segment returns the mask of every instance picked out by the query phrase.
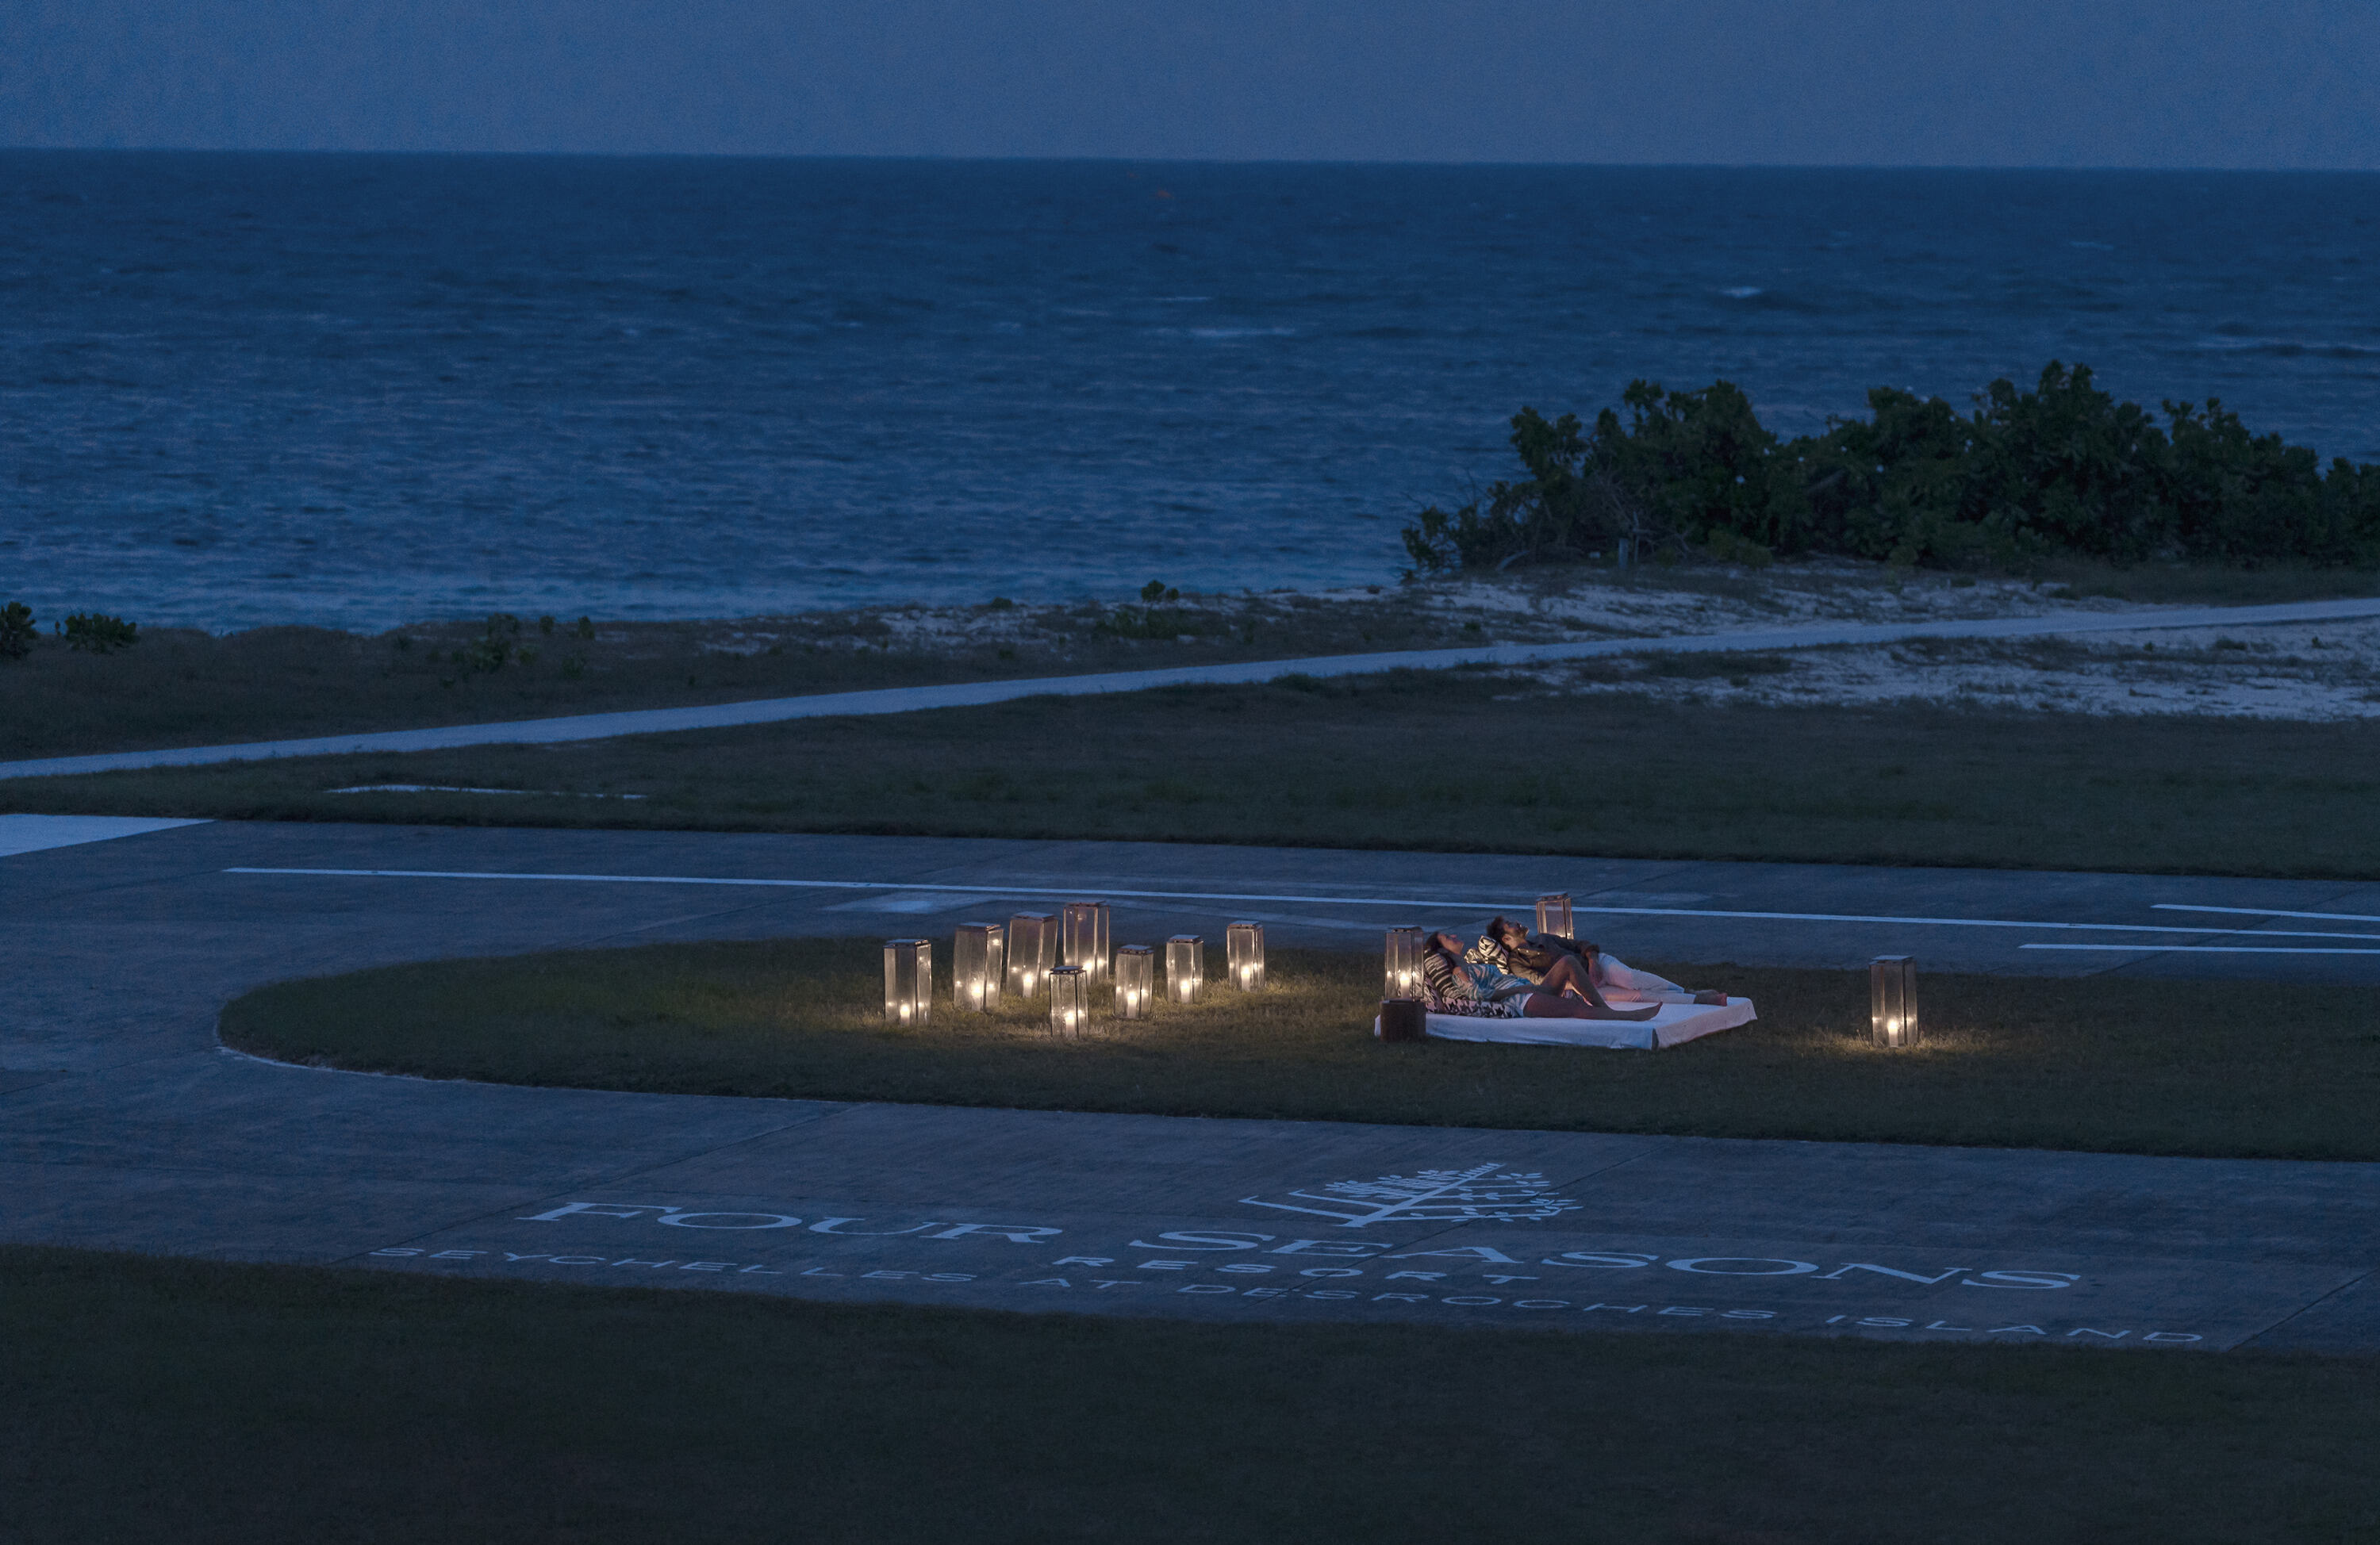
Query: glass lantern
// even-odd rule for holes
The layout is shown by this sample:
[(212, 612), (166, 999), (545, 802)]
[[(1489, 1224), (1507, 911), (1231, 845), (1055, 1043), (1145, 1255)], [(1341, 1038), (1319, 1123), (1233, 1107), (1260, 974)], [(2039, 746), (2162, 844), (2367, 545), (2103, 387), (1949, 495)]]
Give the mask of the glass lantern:
[(1170, 1001), (1184, 1004), (1196, 1002), (1203, 993), (1204, 937), (1193, 935), (1173, 935), (1167, 942), (1167, 994)]
[(1117, 949), (1114, 959), (1114, 1008), (1118, 1020), (1133, 1020), (1148, 1017), (1152, 1009), (1155, 986), (1155, 955), (1151, 948), (1144, 946), (1125, 946)]
[(889, 1022), (903, 1025), (923, 1025), (929, 1019), (932, 989), (931, 943), (922, 939), (886, 940), (883, 948), (885, 1020)]
[(1540, 896), (1536, 901), (1536, 931), (1538, 935), (1574, 940), (1576, 936), (1571, 898), (1566, 892)]
[(1047, 980), (1050, 1000), (1050, 1022), (1051, 1033), (1061, 1039), (1074, 1040), (1081, 1038), (1088, 1020), (1091, 972), (1082, 966), (1058, 966), (1048, 972)]
[(1042, 991), (1044, 980), (1054, 962), (1057, 929), (1050, 914), (1022, 913), (1012, 916), (1006, 926), (1007, 992), (1022, 999), (1031, 999)]
[(1243, 992), (1260, 992), (1265, 986), (1265, 959), (1264, 932), (1261, 923), (1250, 922), (1233, 922), (1227, 927), (1227, 958), (1231, 984)]
[(953, 996), (955, 1007), (963, 1011), (992, 1012), (999, 1008), (1003, 987), (999, 940), (1002, 931), (1000, 924), (970, 923), (958, 925), (953, 946)]
[(1383, 998), (1418, 1000), (1424, 996), (1422, 968), (1424, 929), (1417, 925), (1405, 925), (1388, 928), (1385, 938)]
[(1871, 1032), (1874, 1044), (1880, 1048), (1903, 1049), (1915, 1046), (1920, 1040), (1914, 993), (1914, 960), (1908, 956), (1876, 957), (1871, 965)]
[(1093, 983), (1104, 982), (1111, 971), (1111, 907), (1102, 901), (1066, 902), (1062, 909), (1062, 958), (1064, 964), (1085, 968)]

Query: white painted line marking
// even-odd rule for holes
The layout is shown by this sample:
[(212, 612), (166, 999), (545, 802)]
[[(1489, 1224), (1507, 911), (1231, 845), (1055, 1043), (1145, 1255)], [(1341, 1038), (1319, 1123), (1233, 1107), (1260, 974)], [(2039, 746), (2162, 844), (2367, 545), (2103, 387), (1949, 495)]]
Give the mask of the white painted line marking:
[(334, 794), (347, 794), (370, 792), (455, 792), (480, 794), (641, 800), (649, 797), (641, 794), (614, 794), (492, 788), (390, 783), (345, 787), (323, 791)]
[[(2334, 955), (2380, 955), (2380, 949), (2342, 948), (2164, 945), (2153, 942), (2135, 945), (2114, 943), (2094, 944), (2060, 944), (2029, 943), (2020, 946), (2022, 950), (2113, 950), (2146, 953), (2197, 952), (2270, 954)], [(2355, 936), (2283, 934), (2277, 936)]]
[(2380, 915), (2363, 914), (2346, 914), (2320, 911), (2160, 903), (2155, 905), (2154, 910), (2338, 921), (2354, 921), (2380, 923)]
[[(1452, 908), (1518, 911), (1524, 904), (1512, 899), (1487, 900), (1443, 898), (1383, 898), (1138, 890), (1093, 887), (989, 888), (982, 881), (971, 885), (887, 882), (497, 872), (463, 872), (315, 868), (232, 867), (225, 874), (710, 886), (813, 889), (930, 892), (983, 896), (1131, 899), (1395, 907), (1415, 911)], [(2243, 932), (2240, 929), (2081, 923), (1688, 909), (1600, 907), (1573, 903), (1572, 913), (2021, 929), (2173, 934), (2196, 936)], [(2283, 930), (2258, 930), (2259, 936), (2338, 938), (2380, 942), (2380, 935)]]
[(0, 815), (0, 857), (53, 850), (206, 823), (192, 819), (57, 815), (16, 814)]

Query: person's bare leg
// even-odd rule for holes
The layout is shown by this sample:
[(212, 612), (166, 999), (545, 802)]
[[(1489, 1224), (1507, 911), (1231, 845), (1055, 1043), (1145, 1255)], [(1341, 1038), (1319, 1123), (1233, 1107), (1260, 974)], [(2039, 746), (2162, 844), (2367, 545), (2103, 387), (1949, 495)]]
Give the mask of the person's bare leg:
[(1546, 972), (1541, 984), (1546, 991), (1558, 996), (1566, 989), (1575, 992), (1592, 1007), (1609, 1013), (1619, 1013), (1602, 996), (1593, 981), (1591, 973), (1575, 957), (1563, 956)]

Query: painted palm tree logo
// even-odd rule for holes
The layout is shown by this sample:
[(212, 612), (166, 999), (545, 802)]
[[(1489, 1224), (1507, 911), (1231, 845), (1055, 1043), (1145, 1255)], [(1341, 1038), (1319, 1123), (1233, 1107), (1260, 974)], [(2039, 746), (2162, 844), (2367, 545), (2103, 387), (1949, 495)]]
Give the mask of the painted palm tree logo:
[(1492, 1163), (1463, 1170), (1424, 1170), (1413, 1176), (1387, 1176), (1369, 1182), (1347, 1181), (1330, 1183), (1317, 1191), (1294, 1191), (1287, 1201), (1273, 1201), (1252, 1197), (1242, 1203), (1333, 1218), (1342, 1226), (1360, 1227), (1381, 1222), (1427, 1221), (1447, 1222), (1544, 1220), (1581, 1207), (1581, 1203), (1551, 1194), (1542, 1174), (1512, 1171)]

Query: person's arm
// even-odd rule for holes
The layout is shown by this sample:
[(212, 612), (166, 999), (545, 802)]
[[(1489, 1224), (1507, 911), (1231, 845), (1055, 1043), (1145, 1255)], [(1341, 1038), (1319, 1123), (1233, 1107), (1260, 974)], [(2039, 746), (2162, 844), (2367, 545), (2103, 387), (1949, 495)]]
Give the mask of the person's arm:
[(1571, 958), (1579, 960), (1584, 963), (1590, 963), (1597, 952), (1597, 947), (1589, 941), (1577, 941), (1549, 935), (1531, 934), (1528, 940), (1532, 945), (1545, 950), (1554, 959)]
[(1441, 949), (1432, 948), (1424, 951), (1421, 965), (1426, 1002), (1434, 1008), (1441, 1008), (1461, 997), (1472, 996), (1468, 979), (1456, 970)]

